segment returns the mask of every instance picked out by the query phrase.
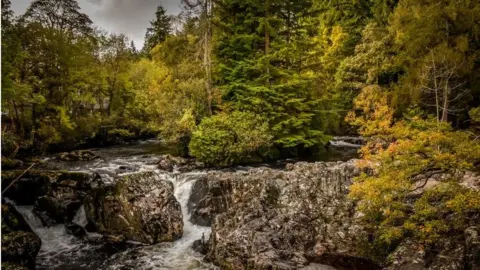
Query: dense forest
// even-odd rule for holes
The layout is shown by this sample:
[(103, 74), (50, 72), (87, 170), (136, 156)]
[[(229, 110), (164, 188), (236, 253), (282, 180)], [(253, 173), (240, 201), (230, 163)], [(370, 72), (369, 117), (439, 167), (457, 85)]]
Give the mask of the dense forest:
[[(23, 15), (14, 17), (8, 0), (2, 2), (2, 106), (3, 136), (12, 146), (39, 151), (64, 145), (75, 145), (93, 138), (106, 140), (118, 137), (157, 135), (168, 141), (182, 144), (185, 151), (207, 162), (230, 164), (256, 158), (267, 158), (308, 153), (322, 147), (328, 140), (328, 135), (354, 133), (348, 122), (360, 125), (360, 132), (368, 136), (383, 132), (395, 122), (417, 116), (452, 124), (454, 128), (474, 127), (479, 114), (480, 83), (479, 66), (480, 49), (479, 5), (474, 1), (326, 1), (316, 0), (294, 1), (183, 1), (184, 11), (177, 17), (169, 16), (161, 5), (146, 34), (144, 48), (138, 51), (126, 35), (110, 34), (97, 28), (74, 0), (48, 0), (34, 1)], [(381, 105), (388, 107), (389, 113), (382, 111), (381, 120), (367, 111)], [(354, 120), (348, 111), (362, 112), (364, 123)]]
[[(312, 155), (322, 151), (333, 135), (361, 135), (369, 139), (362, 151), (362, 164), (375, 167), (376, 175), (360, 175), (352, 187), (350, 196), (357, 201), (365, 219), (375, 230), (373, 248), (380, 252), (408, 235), (430, 244), (446, 233), (463, 230), (480, 211), (480, 198), (478, 190), (467, 189), (452, 178), (418, 198), (413, 208), (408, 207), (412, 179), (420, 175), (446, 173), (478, 169), (480, 162), (480, 1), (469, 0), (182, 0), (183, 10), (178, 16), (168, 15), (163, 7), (159, 6), (145, 36), (145, 46), (140, 49), (125, 35), (105, 32), (94, 25), (75, 0), (34, 0), (22, 16), (14, 17), (9, 0), (2, 1), (2, 156), (12, 158), (18, 153), (38, 153), (71, 148), (94, 142), (100, 145), (134, 138), (154, 136), (177, 146), (181, 155), (194, 157), (206, 164), (220, 166)], [(445, 222), (444, 218), (453, 214), (455, 222)]]

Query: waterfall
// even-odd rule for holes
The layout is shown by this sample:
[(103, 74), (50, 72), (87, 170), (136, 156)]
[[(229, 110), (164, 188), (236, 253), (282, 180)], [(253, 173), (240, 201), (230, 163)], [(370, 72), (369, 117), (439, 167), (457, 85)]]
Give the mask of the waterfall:
[[(155, 143), (149, 142), (140, 145), (122, 146), (100, 149), (98, 155), (106, 157), (106, 161), (98, 161), (66, 163), (59, 163), (54, 160), (46, 162), (52, 162), (66, 170), (73, 171), (87, 171), (99, 173), (106, 182), (113, 181), (113, 176), (124, 174), (125, 170), (121, 170), (121, 167), (127, 166), (135, 171), (155, 171), (161, 178), (172, 182), (174, 186), (174, 194), (182, 209), (184, 228), (183, 237), (172, 243), (161, 243), (149, 246), (141, 245), (137, 246), (133, 245), (122, 251), (114, 250), (101, 239), (98, 234), (88, 234), (86, 238), (80, 239), (66, 233), (63, 223), (50, 227), (43, 227), (41, 222), (32, 211), (34, 206), (17, 206), (18, 211), (22, 214), (35, 232), (41, 239), (42, 245), (37, 258), (37, 270), (48, 269), (76, 269), (80, 270), (97, 269), (216, 269), (211, 265), (204, 263), (202, 255), (195, 252), (191, 247), (194, 241), (204, 237), (208, 239), (210, 228), (191, 224), (187, 206), (194, 182), (206, 172), (172, 173), (158, 170), (156, 163), (158, 156), (150, 154), (149, 143), (154, 147), (158, 147)], [(86, 212), (82, 205), (74, 217), (73, 222), (82, 226), (87, 226)]]

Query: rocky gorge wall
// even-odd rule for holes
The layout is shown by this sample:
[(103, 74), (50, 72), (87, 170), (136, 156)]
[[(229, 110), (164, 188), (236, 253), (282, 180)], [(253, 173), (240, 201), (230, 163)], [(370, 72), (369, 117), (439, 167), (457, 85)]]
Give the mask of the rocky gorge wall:
[(212, 224), (212, 232), (207, 245), (207, 258), (223, 268), (228, 269), (299, 269), (313, 262), (343, 267), (350, 269), (374, 269), (379, 267), (372, 262), (361, 257), (361, 244), (367, 240), (367, 234), (356, 220), (353, 202), (346, 197), (353, 178), (361, 172), (355, 165), (355, 159), (347, 162), (325, 162), (309, 163), (301, 162), (287, 165), (286, 170), (266, 168), (254, 168), (247, 171), (225, 172), (210, 172), (205, 179), (197, 181), (198, 188), (207, 186), (203, 196), (195, 195), (202, 198), (192, 203), (192, 219)]
[[(480, 242), (478, 226), (469, 227), (463, 235), (457, 235), (443, 239), (431, 248), (407, 238), (397, 248), (393, 247), (387, 259), (380, 261), (372, 261), (376, 254), (372, 254), (370, 247), (372, 236), (360, 221), (362, 214), (355, 211), (355, 203), (347, 196), (354, 177), (362, 172), (355, 166), (355, 159), (345, 162), (319, 162), (311, 163), (301, 162), (290, 164), (283, 170), (261, 167), (242, 171), (224, 172), (220, 171), (210, 172), (195, 184), (191, 198), (190, 207), (192, 221), (202, 224), (211, 224), (212, 232), (208, 241), (203, 248), (207, 259), (224, 269), (384, 269), (392, 270), (423, 269), (472, 269), (480, 269)], [(469, 181), (480, 182), (480, 177), (466, 174)]]

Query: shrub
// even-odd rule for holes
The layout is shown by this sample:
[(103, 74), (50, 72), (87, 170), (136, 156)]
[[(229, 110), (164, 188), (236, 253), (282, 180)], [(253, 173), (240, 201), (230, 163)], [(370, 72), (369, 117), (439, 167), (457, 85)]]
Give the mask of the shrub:
[(268, 149), (271, 145), (273, 137), (269, 132), (268, 125), (261, 117), (251, 113), (237, 111), (230, 114), (219, 114), (203, 120), (196, 131), (194, 131), (189, 146), (190, 154), (198, 159), (198, 160), (210, 165), (224, 166), (251, 161), (254, 158), (258, 156), (260, 150)]
[[(392, 143), (387, 146), (376, 147), (372, 153), (371, 147), (364, 147), (363, 152), (363, 161), (369, 167), (374, 167), (375, 175), (364, 174), (357, 178), (351, 188), (350, 196), (358, 201), (358, 210), (364, 214), (363, 219), (375, 232), (375, 239), (378, 244), (389, 246), (399, 242), (405, 237), (410, 236), (423, 243), (430, 244), (449, 234), (461, 233), (475, 217), (480, 216), (480, 192), (463, 187), (460, 182), (463, 172), (475, 169), (475, 165), (480, 161), (480, 145), (469, 132), (453, 130), (447, 123), (439, 123), (434, 120), (424, 120), (416, 117), (409, 121), (401, 121), (392, 126), (387, 136)], [(430, 188), (426, 184), (433, 176), (440, 176), (439, 180), (431, 182)]]

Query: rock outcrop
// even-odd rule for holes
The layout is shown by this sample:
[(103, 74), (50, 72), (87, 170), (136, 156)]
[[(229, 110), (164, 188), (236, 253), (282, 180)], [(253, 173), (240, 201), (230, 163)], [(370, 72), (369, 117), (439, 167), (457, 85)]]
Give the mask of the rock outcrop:
[[(347, 195), (353, 178), (362, 172), (355, 165), (355, 160), (345, 162), (325, 162), (288, 164), (285, 170), (266, 168), (254, 168), (246, 171), (226, 172), (209, 172), (206, 176), (195, 183), (189, 203), (189, 210), (192, 214), (191, 220), (200, 225), (212, 225), (212, 232), (206, 248), (206, 258), (223, 269), (333, 269), (383, 269), (387, 270), (430, 269), (456, 270), (471, 269), (480, 269), (480, 236), (478, 226), (472, 225), (462, 234), (457, 234), (446, 237), (429, 246), (407, 238), (394, 249), (385, 261), (375, 262), (369, 259), (373, 257), (367, 245), (371, 244), (371, 233), (363, 225), (359, 217), (363, 215), (355, 210), (355, 202), (350, 200)], [(470, 173), (464, 173), (461, 184), (472, 189), (478, 189), (480, 181), (477, 175)], [(205, 251), (201, 240), (195, 243), (196, 250)], [(443, 179), (441, 175), (430, 181)], [(365, 173), (374, 173), (371, 169)]]
[(92, 186), (93, 190), (87, 195), (84, 205), (88, 221), (95, 230), (102, 234), (122, 237), (126, 239), (149, 244), (164, 242), (173, 241), (181, 237), (183, 233), (183, 222), (181, 208), (173, 193), (173, 183), (162, 179), (155, 172), (142, 172), (123, 176), (115, 179), (114, 183), (106, 184), (99, 181), (95, 182)]
[(1, 179), (3, 187), (7, 187), (16, 179), (21, 176), (21, 178), (6, 190), (3, 196), (12, 200), (18, 205), (32, 205), (38, 197), (46, 194), (48, 190), (50, 183), (54, 181), (57, 173), (51, 171), (31, 170), (28, 171), (22, 176), (21, 175), (25, 170), (13, 170), (9, 171), (2, 171), (2, 177)]
[(211, 236), (209, 240), (207, 258), (216, 264), (227, 269), (297, 269), (305, 267), (310, 263), (327, 264), (335, 267), (351, 269), (375, 269), (379, 266), (362, 257), (360, 244), (367, 240), (367, 234), (356, 220), (353, 202), (346, 197), (352, 178), (360, 173), (353, 160), (348, 162), (312, 163), (299, 163), (287, 165), (287, 170), (278, 170), (266, 168), (257, 168), (244, 172), (210, 172), (205, 180), (208, 187), (206, 194), (194, 208), (195, 218), (213, 219)]
[(54, 177), (50, 178), (50, 182), (45, 195), (38, 197), (34, 204), (34, 212), (40, 219), (45, 227), (60, 223), (68, 222), (72, 221), (73, 218), (82, 204), (85, 196), (90, 189), (90, 185), (92, 182), (100, 179), (99, 175), (95, 173), (73, 172), (51, 172)]
[(176, 170), (180, 172), (186, 172), (204, 168), (205, 167), (203, 163), (196, 161), (195, 159), (189, 158), (178, 157), (167, 154), (168, 155), (165, 155), (161, 156), (158, 162), (158, 167), (159, 169), (172, 172), (172, 171)]
[[(72, 172), (45, 170), (29, 170), (10, 187), (4, 192), (4, 197), (11, 199), (18, 205), (34, 205), (34, 212), (41, 220), (44, 226), (71, 221), (73, 217), (81, 205), (86, 194), (90, 188), (90, 183), (101, 176), (95, 173), (77, 172)], [(15, 170), (2, 172), (2, 186), (7, 186), (20, 176), (25, 171), (21, 170)]]
[(101, 159), (101, 157), (97, 155), (93, 152), (89, 150), (77, 150), (79, 151), (64, 152), (57, 155), (57, 159), (63, 161), (88, 161), (96, 159)]
[(2, 269), (35, 269), (35, 259), (39, 251), (41, 244), (41, 240), (32, 230), (25, 220), (13, 205), (6, 203), (1, 205), (2, 209), (2, 216), (1, 229), (2, 233), (1, 242), (1, 251)]
[(192, 188), (192, 192), (189, 198), (188, 205), (188, 210), (190, 214), (190, 221), (195, 224), (203, 226), (211, 226), (212, 221), (215, 216), (226, 211), (231, 202), (230, 193), (232, 191), (231, 182), (229, 179), (222, 179), (219, 177), (212, 179), (212, 177), (203, 177), (196, 181)]

